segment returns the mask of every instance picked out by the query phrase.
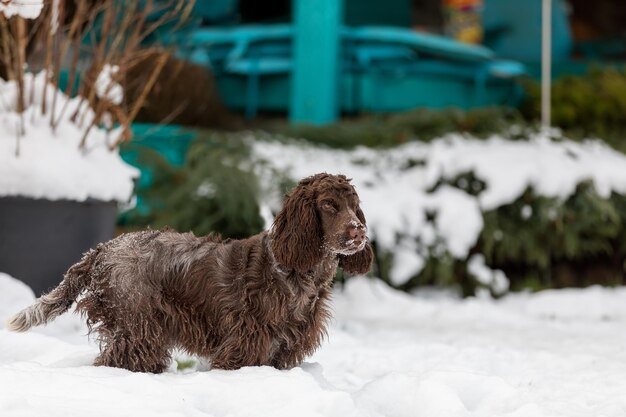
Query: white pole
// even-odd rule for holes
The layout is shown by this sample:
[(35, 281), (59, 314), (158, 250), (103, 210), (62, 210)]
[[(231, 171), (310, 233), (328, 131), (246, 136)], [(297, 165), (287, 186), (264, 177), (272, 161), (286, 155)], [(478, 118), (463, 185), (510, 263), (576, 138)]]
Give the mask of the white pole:
[(552, 55), (551, 51), (552, 33), (552, 0), (542, 0), (542, 50), (541, 105), (541, 120), (542, 128), (545, 132), (550, 128), (551, 124), (551, 66)]

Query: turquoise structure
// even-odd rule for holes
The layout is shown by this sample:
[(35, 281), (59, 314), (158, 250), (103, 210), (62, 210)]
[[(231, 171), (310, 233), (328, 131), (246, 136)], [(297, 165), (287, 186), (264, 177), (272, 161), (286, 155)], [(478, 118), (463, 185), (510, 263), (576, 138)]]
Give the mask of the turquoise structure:
[[(162, 207), (154, 207), (142, 197), (155, 185), (155, 179), (163, 168), (163, 163), (176, 168), (183, 166), (191, 143), (195, 140), (198, 134), (198, 130), (190, 130), (174, 125), (161, 125), (134, 123), (132, 127), (133, 137), (132, 141), (123, 143), (120, 148), (120, 155), (124, 161), (140, 169), (141, 173), (135, 188), (137, 196), (135, 214), (144, 215)], [(119, 220), (123, 224), (132, 213), (125, 212), (120, 215)]]
[(406, 8), (404, 15), (395, 10), (380, 14), (383, 25), (366, 24), (377, 20), (372, 14), (377, 9), (355, 0), (292, 0), (292, 16), (290, 21), (279, 23), (199, 26), (177, 34), (165, 41), (175, 46), (179, 57), (209, 68), (215, 76), (217, 87), (224, 102), (230, 109), (243, 110), (247, 118), (254, 118), (260, 112), (287, 112), (292, 123), (326, 124), (335, 121), (341, 114), (398, 111), (419, 107), (450, 107), (469, 108), (493, 105), (516, 105), (522, 95), (516, 79), (527, 72), (519, 62), (499, 60), (493, 50), (483, 46), (463, 44), (439, 35), (424, 33), (402, 25), (408, 23), (411, 3), (407, 0), (378, 1), (388, 7)]
[[(486, 0), (483, 15), (483, 22), (485, 29), (485, 39), (484, 43), (500, 56), (529, 63), (538, 63), (541, 59), (542, 13), (542, 1), (530, 1), (522, 5), (519, 0)], [(554, 62), (566, 59), (570, 56), (573, 46), (572, 34), (569, 25), (566, 8), (563, 1), (552, 0), (552, 53)]]
[(295, 123), (304, 122), (315, 124), (323, 124), (335, 121), (339, 115), (339, 89), (341, 30), (343, 2), (336, 0), (294, 0), (293, 45), (293, 65), (291, 75), (291, 99), (289, 113), (290, 120)]

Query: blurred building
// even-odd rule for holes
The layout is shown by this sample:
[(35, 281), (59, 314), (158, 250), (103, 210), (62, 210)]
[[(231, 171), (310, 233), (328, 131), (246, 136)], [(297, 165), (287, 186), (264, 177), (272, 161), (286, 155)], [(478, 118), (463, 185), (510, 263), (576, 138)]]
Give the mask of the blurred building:
[[(541, 51), (541, 1), (488, 0), (278, 0), (267, 2), (248, 0), (200, 0), (195, 4), (192, 22), (186, 29), (164, 39), (175, 44), (180, 57), (211, 69), (224, 102), (232, 109), (242, 110), (250, 119), (260, 112), (287, 112), (293, 122), (325, 123), (333, 121), (341, 114), (396, 111), (419, 107), (450, 107), (469, 108), (492, 105), (515, 105), (522, 95), (517, 82), (518, 77), (538, 74)], [(555, 74), (583, 72), (593, 62), (622, 62), (624, 58), (626, 5), (618, 0), (589, 3), (583, 0), (555, 1), (553, 5), (553, 54)]]

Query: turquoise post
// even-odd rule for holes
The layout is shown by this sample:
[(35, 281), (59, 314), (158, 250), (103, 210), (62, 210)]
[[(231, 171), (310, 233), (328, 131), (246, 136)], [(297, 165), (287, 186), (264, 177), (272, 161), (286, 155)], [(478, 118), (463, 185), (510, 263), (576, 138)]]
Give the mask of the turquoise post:
[(339, 96), (340, 48), (340, 33), (343, 14), (343, 0), (293, 0), (293, 20), (294, 30), (293, 63), (291, 78), (291, 97), (289, 118), (292, 123), (326, 124), (335, 121), (339, 114)]

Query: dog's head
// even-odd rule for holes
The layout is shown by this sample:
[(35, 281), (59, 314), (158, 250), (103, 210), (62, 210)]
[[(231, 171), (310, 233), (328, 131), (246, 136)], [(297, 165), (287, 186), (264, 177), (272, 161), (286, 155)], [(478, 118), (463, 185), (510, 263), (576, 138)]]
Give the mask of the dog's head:
[(349, 179), (342, 175), (333, 175), (322, 173), (301, 180), (297, 187), (287, 196), (283, 208), (276, 217), (272, 232), (272, 250), (278, 262), (301, 271), (311, 270), (326, 255), (330, 254), (339, 257), (340, 265), (349, 273), (366, 273), (370, 269), (373, 253), (366, 234), (367, 230), (365, 217), (359, 205), (359, 198)]

